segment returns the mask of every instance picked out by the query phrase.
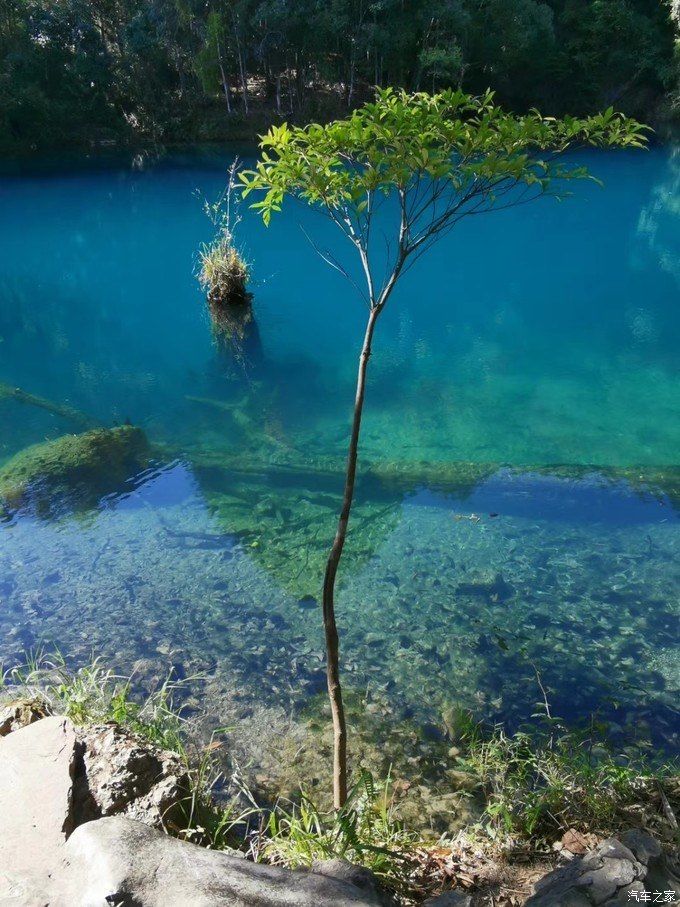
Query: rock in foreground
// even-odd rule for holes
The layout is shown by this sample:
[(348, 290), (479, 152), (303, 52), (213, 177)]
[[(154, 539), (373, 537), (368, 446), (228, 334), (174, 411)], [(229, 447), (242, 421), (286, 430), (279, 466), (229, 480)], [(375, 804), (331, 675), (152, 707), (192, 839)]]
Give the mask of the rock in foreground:
[(238, 855), (209, 850), (169, 837), (161, 832), (133, 820), (111, 817), (84, 824), (71, 835), (66, 846), (66, 865), (61, 871), (55, 899), (50, 902), (55, 907), (106, 907), (110, 904), (151, 907), (214, 907), (227, 904), (236, 907), (351, 907), (380, 904), (376, 894), (325, 874), (301, 871), (294, 872), (248, 861)]
[(69, 721), (59, 717), (48, 717), (3, 737), (0, 742), (0, 903), (34, 907), (49, 902), (47, 892), (51, 885), (51, 875), (62, 859), (67, 836), (73, 829), (72, 814), (73, 782), (76, 754), (76, 732)]
[(15, 907), (142, 907), (209, 907), (228, 904), (234, 907), (344, 907), (381, 904), (372, 874), (338, 860), (320, 864), (312, 871), (295, 871), (249, 862), (238, 853), (214, 851), (170, 837), (158, 828), (188, 794), (187, 781), (178, 758), (132, 737), (113, 724), (77, 730), (67, 718), (47, 717), (8, 733), (0, 741), (0, 904)]
[(527, 907), (591, 907), (597, 905), (629, 904), (642, 901), (653, 902), (655, 896), (668, 897), (667, 903), (677, 903), (680, 899), (680, 881), (668, 864), (657, 841), (642, 830), (632, 828), (618, 839), (611, 837), (582, 857), (578, 857), (566, 866), (554, 870), (536, 883), (534, 895), (527, 900)]

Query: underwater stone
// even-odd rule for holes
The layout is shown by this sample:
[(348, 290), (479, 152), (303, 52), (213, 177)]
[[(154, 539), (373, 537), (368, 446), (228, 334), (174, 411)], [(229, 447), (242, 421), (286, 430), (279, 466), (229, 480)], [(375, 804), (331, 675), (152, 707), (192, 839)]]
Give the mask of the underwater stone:
[(77, 494), (79, 504), (91, 507), (103, 495), (115, 491), (129, 478), (147, 465), (150, 453), (149, 444), (141, 428), (126, 425), (110, 429), (97, 429), (80, 434), (68, 435), (31, 446), (17, 454), (0, 469), (0, 504), (11, 512), (29, 503), (34, 504), (40, 513), (50, 513), (56, 496)]
[(299, 599), (298, 602), (299, 607), (303, 609), (311, 609), (316, 608), (318, 604), (317, 600), (314, 596), (310, 595), (305, 595)]

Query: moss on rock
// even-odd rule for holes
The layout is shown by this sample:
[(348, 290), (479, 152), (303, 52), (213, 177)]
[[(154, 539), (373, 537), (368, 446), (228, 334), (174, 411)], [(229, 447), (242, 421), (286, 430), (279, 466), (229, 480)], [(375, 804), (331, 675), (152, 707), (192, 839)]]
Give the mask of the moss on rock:
[(77, 505), (90, 507), (103, 495), (115, 491), (130, 477), (148, 463), (150, 451), (146, 436), (140, 428), (126, 425), (110, 429), (97, 429), (79, 434), (68, 435), (28, 447), (9, 460), (0, 470), (0, 506), (6, 511), (11, 512), (25, 505), (33, 505), (41, 515), (50, 515), (56, 503), (63, 501), (64, 497), (75, 498)]

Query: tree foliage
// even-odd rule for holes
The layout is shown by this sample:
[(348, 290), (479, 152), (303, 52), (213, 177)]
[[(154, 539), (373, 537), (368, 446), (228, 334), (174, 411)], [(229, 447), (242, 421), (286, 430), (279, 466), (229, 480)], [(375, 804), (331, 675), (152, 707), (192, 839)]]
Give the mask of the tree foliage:
[[(645, 146), (647, 128), (611, 108), (590, 117), (545, 117), (533, 110), (523, 116), (509, 113), (496, 103), (492, 91), (476, 98), (460, 90), (447, 90), (434, 95), (379, 89), (376, 101), (364, 104), (345, 119), (303, 127), (273, 126), (261, 141), (262, 154), (255, 168), (241, 173), (245, 196), (255, 191), (261, 195), (253, 204), (267, 225), (289, 195), (322, 209), (368, 259), (371, 251), (371, 224), (378, 206), (392, 202), (396, 225), (391, 258), (420, 256), (440, 234), (464, 218), (496, 208), (523, 203), (540, 195), (564, 193), (567, 182), (590, 176), (576, 160), (564, 161), (562, 153), (578, 146), (638, 148)], [(368, 262), (364, 261), (369, 301), (380, 299)]]

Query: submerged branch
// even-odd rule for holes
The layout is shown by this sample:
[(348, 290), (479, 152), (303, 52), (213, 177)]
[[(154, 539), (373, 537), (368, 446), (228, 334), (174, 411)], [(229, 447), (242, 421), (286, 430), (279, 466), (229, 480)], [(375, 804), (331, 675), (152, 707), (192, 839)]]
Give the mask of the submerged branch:
[(20, 403), (34, 406), (61, 417), (71, 422), (81, 430), (86, 430), (99, 427), (102, 423), (67, 405), (54, 402), (26, 391), (21, 388), (8, 385), (0, 382), (0, 399), (13, 399)]

